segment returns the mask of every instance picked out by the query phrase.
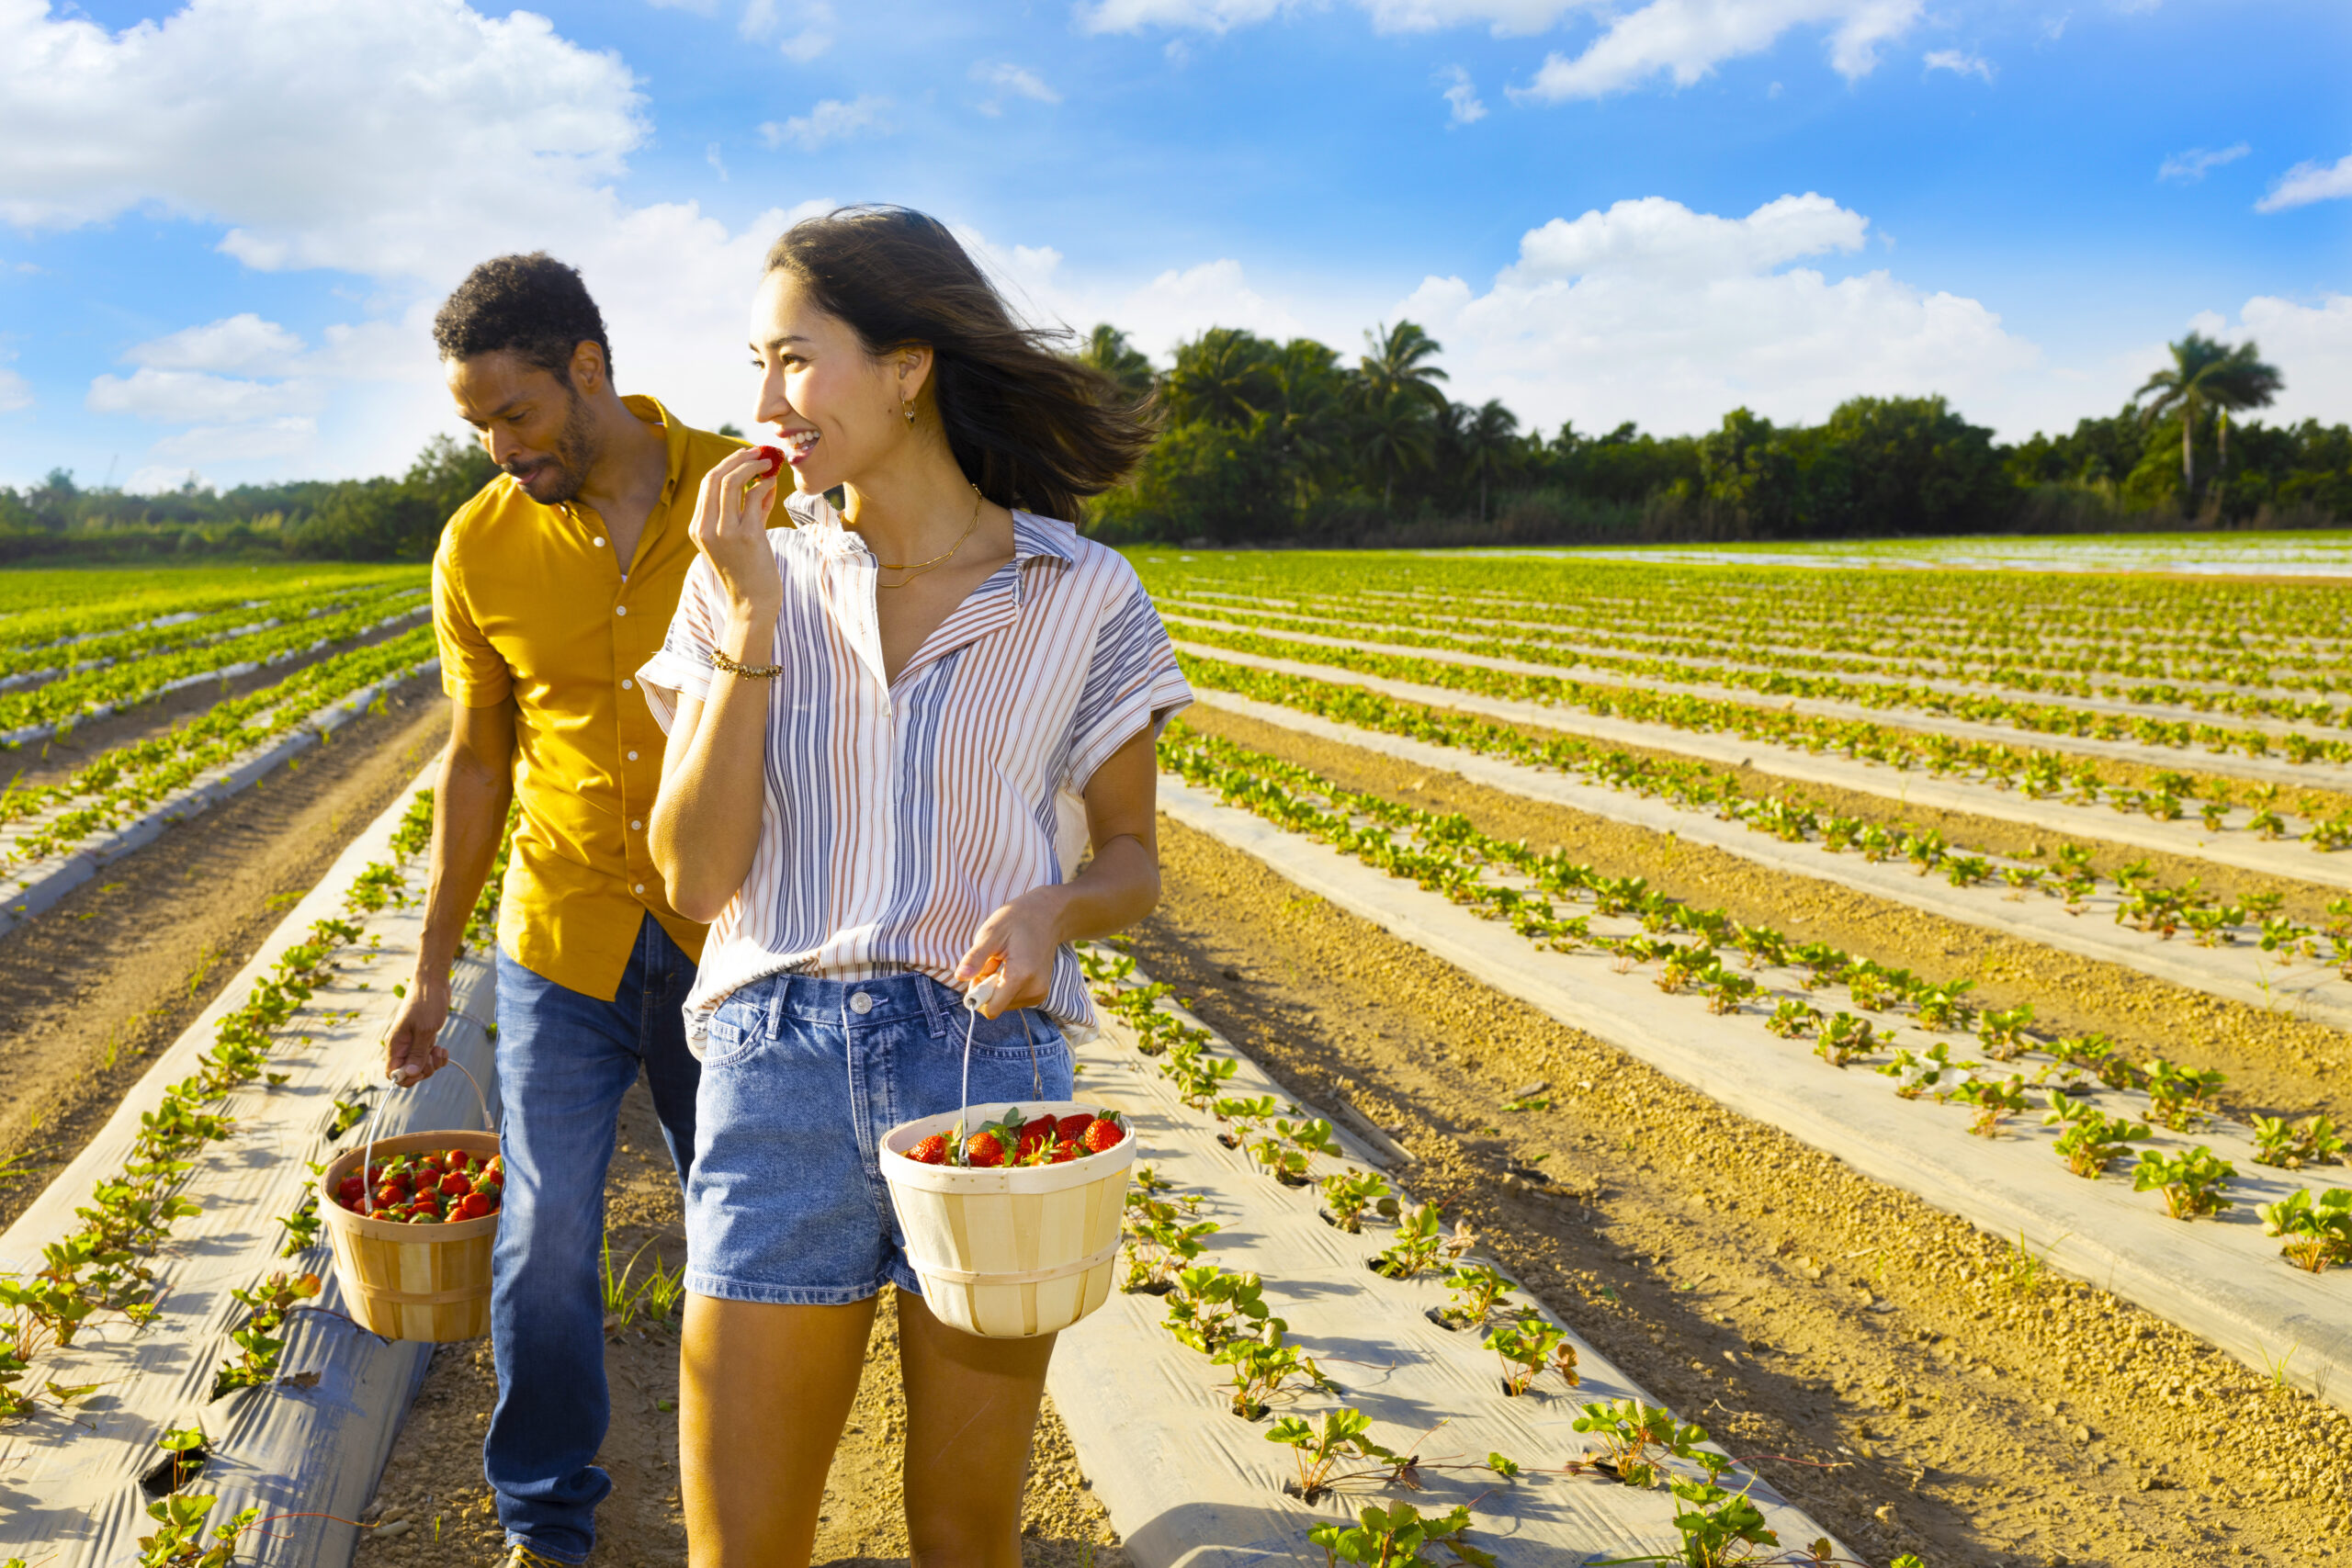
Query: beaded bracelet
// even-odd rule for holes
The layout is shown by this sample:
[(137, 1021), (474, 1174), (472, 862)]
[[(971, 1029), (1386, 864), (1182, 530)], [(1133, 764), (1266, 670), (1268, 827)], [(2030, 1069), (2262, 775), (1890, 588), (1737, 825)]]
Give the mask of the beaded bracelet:
[(748, 666), (739, 662), (723, 652), (714, 649), (711, 654), (712, 666), (717, 670), (747, 679), (775, 679), (783, 673), (783, 666), (779, 663), (759, 666)]

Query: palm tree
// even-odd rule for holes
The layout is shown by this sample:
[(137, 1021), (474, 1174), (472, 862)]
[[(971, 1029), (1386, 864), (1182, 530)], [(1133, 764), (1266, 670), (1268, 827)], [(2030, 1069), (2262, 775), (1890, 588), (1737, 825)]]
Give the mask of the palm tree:
[(1272, 363), (1273, 344), (1242, 329), (1211, 328), (1193, 342), (1179, 345), (1166, 385), (1172, 413), (1181, 421), (1199, 421), (1243, 426), (1272, 403), (1278, 389)]
[(1486, 521), (1488, 481), (1515, 466), (1521, 455), (1517, 416), (1498, 400), (1490, 400), (1460, 423), (1454, 434), (1463, 478), (1476, 477), (1479, 487), (1479, 522)]
[(1407, 393), (1435, 410), (1442, 410), (1448, 401), (1435, 383), (1448, 380), (1446, 372), (1426, 362), (1442, 352), (1441, 346), (1417, 323), (1401, 321), (1393, 327), (1383, 325), (1365, 333), (1367, 351), (1360, 365), (1369, 393), (1368, 403), (1376, 406), (1395, 393)]
[[(2209, 406), (2222, 411), (2268, 405), (2284, 384), (2278, 369), (2259, 360), (2257, 347), (2252, 341), (2231, 348), (2195, 332), (2169, 346), (2175, 364), (2152, 375), (2133, 397), (2151, 399), (2142, 410), (2142, 423), (2152, 424), (2177, 410), (2182, 419), (2183, 511), (2194, 509), (2193, 430), (2199, 410)], [(2226, 434), (2221, 454), (2225, 467)]]
[(1127, 402), (1138, 405), (1152, 393), (1157, 384), (1157, 376), (1148, 357), (1132, 346), (1125, 333), (1107, 323), (1099, 323), (1091, 332), (1077, 354), (1079, 360), (1109, 377)]
[(1384, 474), (1384, 511), (1392, 504), (1395, 479), (1399, 472), (1428, 466), (1433, 455), (1435, 428), (1427, 401), (1401, 385), (1383, 396), (1371, 397), (1358, 418), (1361, 457)]

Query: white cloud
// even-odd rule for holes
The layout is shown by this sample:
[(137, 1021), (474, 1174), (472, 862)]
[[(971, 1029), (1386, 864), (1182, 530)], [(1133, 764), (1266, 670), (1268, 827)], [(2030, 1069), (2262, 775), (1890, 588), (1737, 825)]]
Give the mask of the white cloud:
[(1442, 95), (1450, 105), (1450, 124), (1456, 125), (1474, 123), (1487, 117), (1488, 111), (1477, 93), (1467, 69), (1457, 64), (1448, 67), (1439, 73), (1439, 79), (1449, 83)]
[(1536, 427), (1571, 419), (1586, 428), (1605, 428), (1629, 418), (1667, 432), (1705, 429), (1741, 403), (1777, 420), (1817, 420), (1849, 396), (1942, 392), (1979, 420), (2039, 358), (2035, 346), (2012, 335), (1982, 302), (1915, 287), (1879, 270), (1835, 279), (1791, 262), (1861, 250), (1869, 220), (1818, 195), (1785, 196), (1740, 219), (1700, 213), (1661, 197), (1642, 198), (1544, 225), (1523, 236), (1519, 258), (1483, 294), (1461, 279), (1431, 277), (1387, 313), (1418, 321), (1443, 344), (1454, 397), (1471, 402), (1498, 396)]
[(722, 182), (728, 182), (730, 177), (728, 168), (721, 155), (720, 143), (713, 141), (706, 145), (706, 163), (716, 172)]
[(2215, 150), (2194, 148), (2167, 156), (2160, 165), (2157, 177), (2161, 181), (2192, 183), (2200, 182), (2211, 169), (2225, 165), (2247, 155), (2251, 150), (2248, 143), (2242, 141), (2224, 149)]
[(787, 143), (810, 152), (881, 124), (884, 113), (890, 106), (889, 98), (864, 94), (854, 100), (821, 99), (807, 116), (792, 117), (782, 122), (763, 122), (759, 129), (762, 139), (769, 148), (779, 148)]
[(2269, 213), (2326, 200), (2352, 197), (2352, 154), (2347, 154), (2331, 166), (2310, 161), (2296, 165), (2278, 180), (2270, 192), (2256, 203), (2256, 210)]
[(1923, 65), (1928, 71), (1942, 70), (1960, 75), (1976, 75), (1989, 85), (1995, 80), (1995, 69), (1991, 62), (1983, 57), (1957, 50), (1943, 50), (1928, 52), (1923, 58)]
[(30, 385), (21, 374), (0, 366), (0, 412), (15, 412), (33, 405), (35, 400)]
[(1058, 105), (1063, 97), (1034, 72), (1013, 63), (979, 62), (971, 66), (970, 79), (997, 89), (996, 94), (979, 106), (982, 111), (992, 116), (1000, 113), (1002, 99), (1007, 96), (1019, 96), (1047, 105)]
[[(1570, 13), (1593, 8), (1597, 0), (1355, 0), (1356, 6), (1369, 15), (1376, 32), (1387, 34), (1430, 31), (1461, 26), (1485, 25), (1497, 36), (1522, 36), (1544, 31)], [(1098, 33), (1136, 32), (1151, 27), (1217, 33), (1262, 23), (1308, 8), (1298, 0), (1096, 0), (1078, 6), (1077, 17), (1083, 30)]]
[(274, 383), (226, 378), (198, 371), (142, 367), (125, 379), (107, 373), (93, 379), (85, 405), (94, 412), (125, 414), (153, 421), (178, 423), (246, 422), (289, 414), (314, 412), (322, 401), (321, 389), (300, 380)]
[(154, 369), (284, 374), (306, 350), (302, 339), (277, 323), (265, 321), (252, 311), (183, 330), (134, 346), (123, 356), (132, 364)]
[(1573, 58), (1555, 52), (1548, 56), (1527, 87), (1511, 89), (1513, 96), (1545, 102), (1598, 97), (1630, 89), (1663, 73), (1678, 86), (1690, 86), (1726, 60), (1764, 51), (1794, 27), (1826, 27), (1830, 63), (1850, 82), (1874, 70), (1879, 48), (1907, 31), (1923, 12), (1924, 0), (1651, 0), (1637, 9), (1612, 17), (1603, 34)]
[[(2252, 341), (2259, 344), (2262, 358), (2278, 367), (2285, 386), (2273, 406), (2247, 416), (2273, 423), (2291, 423), (2312, 418), (2332, 424), (2352, 419), (2352, 294), (2330, 294), (2314, 306), (2260, 295), (2246, 300), (2233, 324), (2217, 312), (2206, 312), (2186, 323), (2192, 329), (2232, 343)], [(2143, 352), (2142, 376), (2170, 360), (2161, 345), (2149, 345)]]
[(317, 433), (315, 422), (310, 418), (284, 417), (264, 423), (194, 428), (160, 440), (151, 448), (150, 457), (196, 464), (286, 457), (304, 453), (313, 446)]
[[(785, 36), (778, 44), (779, 51), (787, 59), (801, 64), (808, 63), (828, 51), (835, 40), (836, 16), (829, 0), (800, 0), (791, 7), (792, 19), (799, 24), (798, 29)], [(748, 0), (738, 28), (742, 38), (762, 42), (774, 36), (779, 28), (780, 6), (777, 0)]]

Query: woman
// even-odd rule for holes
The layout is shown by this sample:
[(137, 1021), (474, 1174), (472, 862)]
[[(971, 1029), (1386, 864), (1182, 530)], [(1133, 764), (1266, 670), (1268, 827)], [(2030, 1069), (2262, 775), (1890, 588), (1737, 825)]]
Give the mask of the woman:
[[(1129, 469), (1151, 434), (1100, 378), (1022, 328), (943, 224), (902, 209), (851, 209), (797, 225), (774, 246), (752, 316), (762, 420), (787, 456), (801, 527), (766, 530), (779, 484), (749, 450), (710, 470), (692, 528), (699, 550), (662, 653), (638, 672), (669, 734), (649, 848), (675, 908), (714, 925), (688, 1009), (703, 1059), (692, 1184), (681, 1406), (682, 1487), (695, 1568), (773, 1568), (808, 1561), (828, 1466), (859, 1379), (878, 1287), (895, 1283), (910, 1428), (903, 1480), (916, 1562), (1013, 1568), (1026, 1460), (1052, 1340), (985, 1340), (943, 1326), (923, 1305), (876, 1164), (877, 1136), (897, 1122), (957, 1109), (968, 1026), (972, 1102), (1069, 1097), (1069, 1030), (1091, 1028), (1092, 1013), (1070, 942), (1132, 924), (1157, 902), (1153, 739), (1190, 697), (1156, 612), (1126, 562), (1061, 522)], [(1058, 795), (1081, 797), (1093, 858), (1067, 883), (1054, 844)], [(959, 988), (985, 977), (980, 1016), (965, 1013)], [(844, 488), (845, 515), (820, 498)]]

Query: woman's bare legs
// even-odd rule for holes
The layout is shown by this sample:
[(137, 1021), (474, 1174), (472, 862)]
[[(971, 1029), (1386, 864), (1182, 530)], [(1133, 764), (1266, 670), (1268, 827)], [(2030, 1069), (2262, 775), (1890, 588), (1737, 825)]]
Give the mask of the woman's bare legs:
[(900, 1359), (910, 1414), (903, 1480), (908, 1526), (915, 1568), (1019, 1568), (1021, 1506), (1033, 1434), (1055, 1338), (994, 1339), (974, 1337), (939, 1323), (918, 1295), (902, 1291), (897, 1294)]
[(680, 1410), (681, 1485), (692, 1568), (801, 1568), (809, 1562), (828, 1472), (863, 1371), (876, 1302), (833, 1306), (790, 1306), (737, 1302), (688, 1294), (683, 1331)]

